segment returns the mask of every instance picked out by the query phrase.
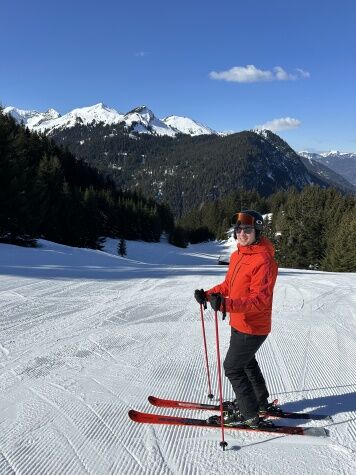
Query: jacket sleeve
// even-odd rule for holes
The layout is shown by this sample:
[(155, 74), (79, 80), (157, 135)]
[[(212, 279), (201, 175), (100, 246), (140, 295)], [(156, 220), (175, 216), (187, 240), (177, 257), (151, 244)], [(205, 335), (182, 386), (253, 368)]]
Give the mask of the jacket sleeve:
[(266, 259), (253, 271), (249, 291), (249, 296), (235, 299), (226, 298), (226, 310), (229, 312), (240, 312), (245, 313), (249, 312), (262, 311), (271, 304), (271, 299), (273, 292), (274, 285), (276, 280), (278, 268), (276, 263), (274, 260)]

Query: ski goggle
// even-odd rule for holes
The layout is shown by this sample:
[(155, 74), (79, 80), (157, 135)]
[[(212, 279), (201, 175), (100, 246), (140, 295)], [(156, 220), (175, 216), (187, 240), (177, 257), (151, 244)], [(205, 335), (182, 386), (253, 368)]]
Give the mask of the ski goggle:
[(248, 214), (241, 212), (237, 214), (236, 217), (237, 224), (242, 224), (250, 226), (254, 226), (255, 222), (255, 218), (252, 216)]

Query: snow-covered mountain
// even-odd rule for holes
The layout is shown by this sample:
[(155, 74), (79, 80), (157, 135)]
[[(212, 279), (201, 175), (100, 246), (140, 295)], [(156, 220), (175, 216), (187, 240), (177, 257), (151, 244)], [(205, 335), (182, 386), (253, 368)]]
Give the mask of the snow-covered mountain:
[(4, 114), (10, 114), (17, 122), (22, 123), (30, 129), (39, 130), (40, 128), (40, 124), (54, 120), (55, 120), (61, 117), (57, 111), (53, 109), (49, 109), (45, 112), (39, 112), (32, 110), (24, 110), (9, 106), (4, 109)]
[(101, 123), (108, 124), (120, 123), (123, 119), (124, 115), (110, 108), (101, 103), (89, 107), (77, 108), (62, 116), (57, 111), (50, 109), (44, 113), (33, 111), (28, 111), (17, 109), (13, 107), (8, 107), (4, 109), (4, 113), (10, 113), (17, 121), (22, 122), (31, 130), (39, 132), (45, 132), (49, 134), (55, 130), (59, 130), (72, 127), (79, 124), (84, 125), (97, 124)]
[(306, 151), (299, 151), (299, 155), (306, 158), (310, 161), (316, 161), (326, 166), (335, 172), (342, 176), (352, 184), (356, 187), (356, 153), (350, 152), (331, 151), (318, 153)]
[(57, 111), (50, 109), (46, 112), (29, 111), (20, 109), (13, 107), (5, 107), (4, 112), (12, 115), (18, 122), (22, 122), (31, 130), (39, 132), (44, 132), (49, 135), (56, 131), (61, 130), (79, 125), (97, 125), (101, 123), (107, 125), (122, 123), (134, 132), (156, 135), (176, 136), (179, 133), (187, 134), (192, 136), (206, 134), (218, 134), (214, 130), (192, 119), (185, 117), (173, 116), (169, 116), (161, 120), (146, 106), (140, 106), (124, 114), (106, 106), (102, 102), (92, 106), (75, 109), (62, 116)]
[(350, 152), (331, 151), (318, 153), (314, 152), (305, 151), (301, 151), (297, 153), (306, 158), (311, 158), (318, 161), (322, 162), (327, 165), (335, 160), (343, 161), (341, 160), (356, 159), (356, 153)]
[(133, 127), (133, 132), (144, 133), (150, 133), (156, 135), (162, 135), (175, 136), (176, 132), (170, 127), (161, 120), (156, 117), (152, 111), (145, 106), (140, 106), (125, 114), (123, 120), (127, 127)]
[(327, 152), (323, 152), (319, 154), (326, 159), (331, 159), (335, 158), (342, 159), (346, 159), (350, 157), (352, 157), (356, 158), (356, 153), (343, 152), (337, 151), (331, 151)]
[(206, 126), (187, 117), (184, 117), (172, 115), (167, 117), (163, 119), (163, 122), (174, 130), (180, 133), (187, 134), (193, 136), (207, 134), (217, 134), (214, 130)]
[(123, 116), (124, 115), (114, 109), (109, 108), (101, 102), (97, 104), (89, 107), (77, 108), (64, 115), (57, 119), (41, 124), (41, 132), (52, 132), (55, 130), (69, 128), (73, 127), (78, 124), (83, 125), (93, 125), (101, 123), (110, 125), (118, 123), (122, 121)]

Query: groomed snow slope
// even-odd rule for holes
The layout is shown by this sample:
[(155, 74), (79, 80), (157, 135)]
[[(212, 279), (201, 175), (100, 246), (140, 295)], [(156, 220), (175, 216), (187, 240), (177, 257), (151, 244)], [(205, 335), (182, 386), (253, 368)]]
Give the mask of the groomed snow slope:
[[(127, 413), (130, 408), (152, 412), (198, 416), (205, 413), (152, 408), (147, 401), (148, 395), (206, 402), (207, 386), (202, 344), (199, 308), (192, 296), (195, 288), (207, 288), (222, 280), (227, 268), (216, 264), (217, 255), (225, 253), (221, 244), (213, 243), (192, 246), (183, 250), (164, 244), (128, 243), (128, 259), (96, 251), (72, 248), (42, 241), (39, 249), (27, 249), (0, 244), (0, 470), (1, 474), (213, 474), (356, 474), (356, 416), (355, 299), (356, 275), (280, 269), (275, 291), (272, 333), (258, 354), (272, 397), (277, 397), (288, 410), (322, 412), (333, 416), (334, 422), (312, 421), (304, 424), (328, 426), (330, 438), (318, 438), (226, 431), (228, 450), (223, 452), (219, 446), (220, 434), (218, 430), (183, 427), (139, 425), (129, 420)], [(213, 313), (209, 309), (205, 314), (210, 361), (215, 362)], [(220, 322), (221, 349), (224, 355), (228, 346), (229, 328), (227, 322)], [(226, 379), (223, 389), (227, 398), (233, 395)], [(109, 241), (106, 250), (115, 253), (117, 242)], [(211, 374), (215, 391), (217, 385), (215, 365)]]

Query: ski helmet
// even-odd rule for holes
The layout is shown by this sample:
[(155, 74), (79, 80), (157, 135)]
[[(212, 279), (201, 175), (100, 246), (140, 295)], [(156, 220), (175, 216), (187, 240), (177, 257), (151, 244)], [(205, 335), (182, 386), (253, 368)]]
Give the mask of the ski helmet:
[(253, 210), (243, 210), (236, 214), (236, 222), (234, 230), (234, 238), (237, 239), (236, 228), (241, 224), (247, 225), (249, 226), (253, 226), (256, 232), (256, 241), (258, 241), (263, 230), (263, 224), (264, 224), (262, 215), (258, 212)]

